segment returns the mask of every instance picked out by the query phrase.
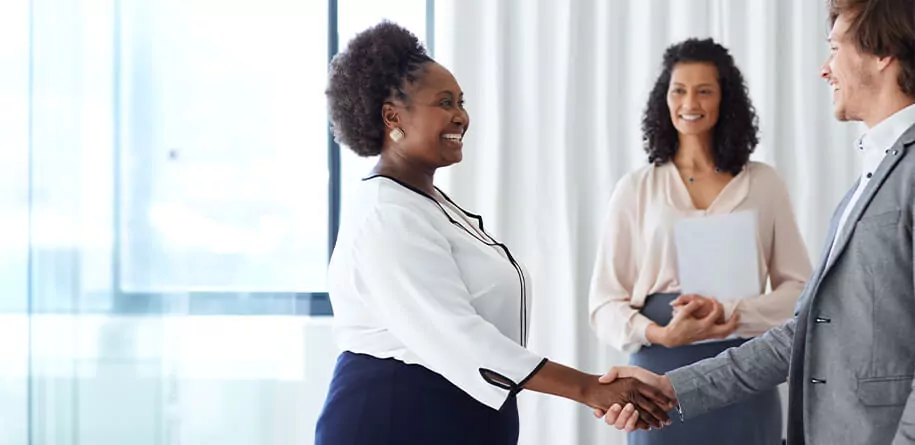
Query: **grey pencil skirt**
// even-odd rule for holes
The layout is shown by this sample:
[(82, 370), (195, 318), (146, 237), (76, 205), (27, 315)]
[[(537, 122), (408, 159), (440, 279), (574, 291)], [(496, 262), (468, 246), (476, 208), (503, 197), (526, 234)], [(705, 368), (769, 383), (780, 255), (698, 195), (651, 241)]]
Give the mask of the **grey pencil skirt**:
[[(750, 398), (681, 423), (676, 413), (670, 413), (673, 424), (660, 430), (634, 432), (627, 437), (629, 445), (774, 445), (781, 444), (782, 417), (779, 391), (774, 388)], [(718, 342), (704, 343), (673, 348), (654, 345), (643, 348), (631, 356), (630, 364), (644, 368), (659, 374), (715, 356), (729, 348), (739, 346), (749, 339), (735, 339)], [(664, 327), (671, 319), (671, 309), (669, 302), (676, 298), (677, 294), (655, 294), (649, 296), (641, 313)]]

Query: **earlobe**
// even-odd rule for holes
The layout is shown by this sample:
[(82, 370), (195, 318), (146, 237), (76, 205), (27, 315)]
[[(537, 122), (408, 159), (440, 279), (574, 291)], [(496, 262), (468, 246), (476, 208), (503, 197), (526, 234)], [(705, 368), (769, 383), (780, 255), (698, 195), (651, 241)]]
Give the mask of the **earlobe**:
[(389, 138), (396, 143), (401, 141), (405, 136), (405, 134), (401, 127), (398, 111), (390, 102), (383, 103), (382, 112), (382, 118), (386, 128), (391, 129), (388, 133)]
[(890, 64), (896, 59), (892, 56), (887, 56), (883, 57), (879, 57), (877, 60), (877, 67), (879, 71), (882, 71), (891, 65)]

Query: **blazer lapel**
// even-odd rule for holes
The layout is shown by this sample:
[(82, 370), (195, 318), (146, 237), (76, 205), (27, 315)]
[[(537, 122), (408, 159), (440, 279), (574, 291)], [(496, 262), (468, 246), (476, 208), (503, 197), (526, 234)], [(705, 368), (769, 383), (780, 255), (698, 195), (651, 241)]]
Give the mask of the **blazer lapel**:
[(895, 166), (903, 156), (907, 147), (915, 141), (915, 126), (909, 128), (889, 150), (863, 191), (860, 197), (851, 211), (841, 231), (837, 234), (838, 238), (835, 247), (835, 253), (831, 255), (832, 260), (827, 262), (824, 273), (828, 272), (834, 263), (838, 260), (849, 240), (855, 225), (882, 184)]
[(854, 193), (857, 186), (857, 181), (854, 186), (847, 192), (834, 212), (830, 222), (830, 225), (823, 249), (816, 267), (807, 282), (796, 305), (794, 315), (796, 316), (801, 312), (804, 305), (811, 297), (815, 292), (826, 268), (831, 246), (836, 235), (840, 218)]

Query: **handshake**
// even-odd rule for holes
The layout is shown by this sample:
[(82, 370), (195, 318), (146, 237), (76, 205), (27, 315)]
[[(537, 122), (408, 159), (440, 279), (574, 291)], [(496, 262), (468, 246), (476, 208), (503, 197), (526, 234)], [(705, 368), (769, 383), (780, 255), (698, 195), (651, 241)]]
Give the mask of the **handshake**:
[[(604, 385), (612, 385), (617, 382), (626, 382), (628, 393), (624, 394), (624, 400), (602, 405), (591, 405), (597, 418), (603, 418), (607, 424), (628, 432), (638, 429), (660, 428), (671, 423), (667, 414), (676, 404), (676, 394), (668, 378), (638, 367), (622, 366), (612, 368), (608, 373), (600, 377), (598, 383)], [(652, 324), (646, 332), (649, 342), (671, 348), (681, 346), (704, 340), (725, 338), (736, 330), (740, 316), (735, 312), (729, 319), (725, 319), (724, 307), (715, 299), (693, 294), (679, 296), (669, 303), (673, 309), (669, 320), (662, 325)]]
[(609, 397), (610, 403), (605, 402), (593, 408), (595, 417), (604, 419), (605, 423), (627, 432), (632, 432), (639, 429), (662, 428), (671, 423), (667, 413), (677, 405), (676, 394), (669, 379), (638, 367), (621, 366), (611, 368), (608, 373), (600, 377), (599, 383), (608, 390), (616, 394)]

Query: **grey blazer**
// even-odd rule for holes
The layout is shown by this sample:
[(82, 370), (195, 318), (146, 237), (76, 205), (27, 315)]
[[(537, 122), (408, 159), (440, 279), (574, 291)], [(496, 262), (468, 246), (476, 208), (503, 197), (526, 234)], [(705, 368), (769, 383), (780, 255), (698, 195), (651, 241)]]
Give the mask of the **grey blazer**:
[[(915, 126), (909, 128), (888, 152), (850, 214), (842, 232), (836, 234), (836, 226), (854, 190), (847, 194), (832, 218), (830, 233), (819, 263), (799, 299), (795, 318), (755, 339), (713, 358), (667, 373), (677, 393), (682, 419), (686, 420), (766, 390), (788, 380), (789, 388), (788, 441), (790, 445), (850, 444), (859, 445), (892, 445), (915, 444), (915, 394), (912, 389), (915, 366), (915, 278), (913, 274), (913, 215), (915, 211)], [(835, 235), (838, 239), (833, 260), (828, 262), (829, 248)]]

